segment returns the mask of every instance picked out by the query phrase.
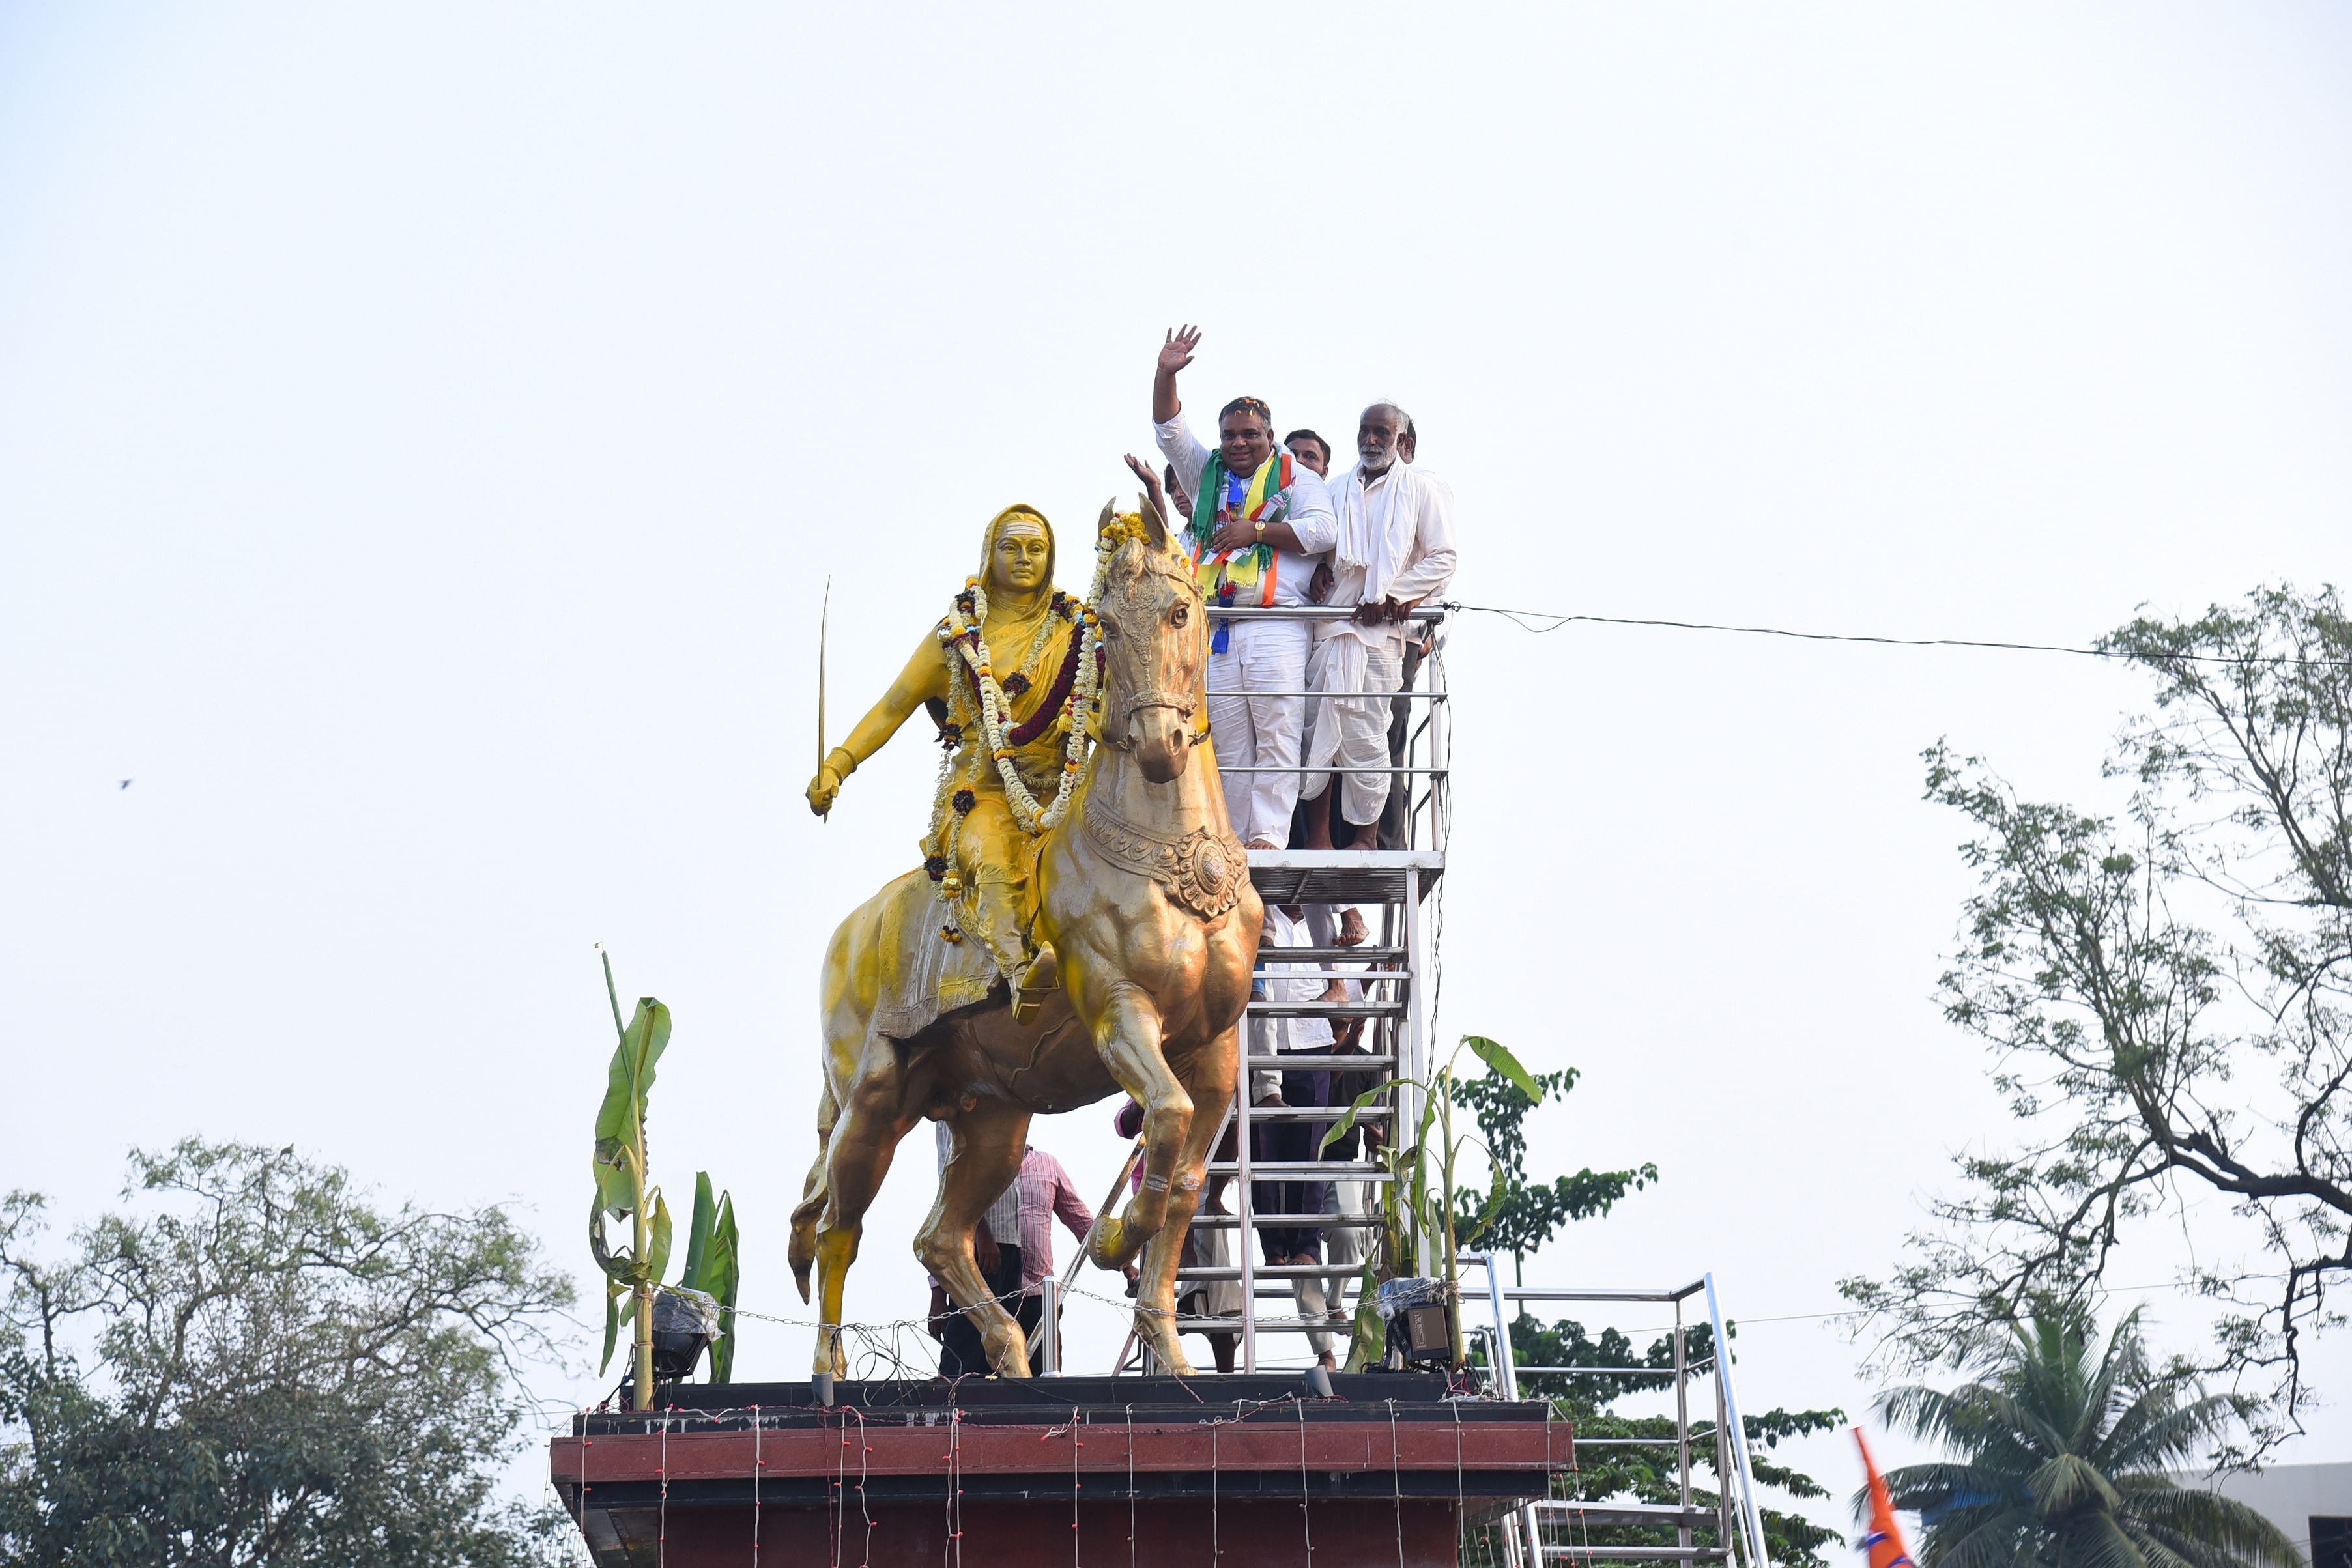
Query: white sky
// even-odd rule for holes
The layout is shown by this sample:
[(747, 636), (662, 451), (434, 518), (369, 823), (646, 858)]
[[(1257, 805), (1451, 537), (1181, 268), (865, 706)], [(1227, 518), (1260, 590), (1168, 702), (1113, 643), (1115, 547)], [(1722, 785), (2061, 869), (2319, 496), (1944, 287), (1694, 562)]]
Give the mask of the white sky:
[[(12, 5), (0, 19), (0, 975), (11, 1002), (3, 1184), (47, 1189), (72, 1217), (113, 1193), (125, 1148), (192, 1134), (303, 1145), (396, 1195), (524, 1204), (559, 1259), (583, 1266), (589, 1133), (611, 1039), (593, 944), (678, 1019), (656, 1100), (656, 1160), (677, 1193), (707, 1166), (741, 1205), (751, 1307), (794, 1315), (783, 1229), (813, 1145), (814, 975), (830, 925), (915, 853), (932, 765), (910, 736), (854, 779), (829, 828), (809, 818), (815, 594), (832, 574), (835, 735), (875, 696), (970, 565), (982, 520), (1018, 497), (1063, 524), (1065, 586), (1083, 587), (1082, 528), (1149, 441), (1146, 378), (1165, 325), (1204, 323), (1195, 407), (1246, 391), (1343, 440), (1367, 399), (1402, 400), (1460, 499), (1465, 601), (1895, 633), (2080, 642), (2147, 604), (2188, 612), (2266, 580), (2340, 577), (2352, 481), (2352, 17), (2326, 5), (1382, 8), (975, 10)], [(1587, 1082), (1539, 1126), (1538, 1169), (1658, 1162), (1664, 1184), (1552, 1249), (1534, 1273), (1615, 1285), (1717, 1273), (1737, 1316), (1828, 1312), (1838, 1276), (1884, 1268), (1952, 1150), (2001, 1133), (1978, 1051), (1930, 1000), (1965, 887), (1957, 822), (1920, 801), (1920, 747), (1946, 734), (2037, 790), (2093, 800), (2102, 745), (2142, 685), (2091, 661), (1582, 628), (1538, 638), (1475, 617), (1454, 631), (1458, 798), (1442, 1030), (1484, 1031)], [(1742, 1335), (1748, 1403), (1864, 1406), (1853, 1350), (1815, 1321)], [(921, 1311), (907, 1237), (928, 1197), (929, 1147), (887, 1189), (851, 1292), (861, 1318)], [(1097, 1197), (1117, 1156), (1103, 1106), (1036, 1129)], [(743, 1374), (805, 1375), (805, 1330), (749, 1333)], [(1093, 1308), (1072, 1319), (1074, 1361), (1107, 1364), (1118, 1325)], [(1800, 1456), (1843, 1492), (1851, 1450), (1822, 1439)], [(2342, 1453), (2334, 1417), (2296, 1459)]]

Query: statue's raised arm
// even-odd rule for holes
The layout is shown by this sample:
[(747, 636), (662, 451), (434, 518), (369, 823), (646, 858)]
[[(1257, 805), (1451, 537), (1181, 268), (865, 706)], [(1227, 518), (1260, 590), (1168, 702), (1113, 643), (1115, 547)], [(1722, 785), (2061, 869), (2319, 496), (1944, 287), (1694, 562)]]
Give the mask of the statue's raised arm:
[(887, 692), (856, 725), (843, 743), (826, 754), (805, 792), (813, 812), (822, 817), (827, 815), (847, 777), (887, 742), (910, 716), (927, 702), (945, 702), (949, 695), (949, 667), (935, 629), (919, 645)]
[(980, 565), (883, 696), (823, 763), (806, 791), (813, 811), (826, 814), (848, 774), (882, 747), (919, 707), (930, 704), (947, 755), (931, 821), (922, 844), (926, 869), (955, 912), (949, 925), (982, 943), (1010, 984), (1020, 987), (1038, 956), (1027, 941), (1036, 835), (1060, 813), (1040, 802), (1062, 799), (1074, 758), (1066, 705), (1071, 694), (1081, 628), (1079, 603), (1054, 589), (1055, 541), (1051, 526), (1034, 507), (1018, 505), (1002, 510), (987, 526)]

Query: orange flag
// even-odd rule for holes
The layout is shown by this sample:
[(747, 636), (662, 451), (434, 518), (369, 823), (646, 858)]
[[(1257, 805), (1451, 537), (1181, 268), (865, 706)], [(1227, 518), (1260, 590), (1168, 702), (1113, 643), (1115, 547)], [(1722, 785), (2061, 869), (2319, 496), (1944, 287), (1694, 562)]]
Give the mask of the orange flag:
[(1858, 1426), (1853, 1429), (1866, 1473), (1871, 1505), (1870, 1522), (1861, 1542), (1867, 1555), (1868, 1568), (1915, 1568), (1903, 1538), (1887, 1488)]

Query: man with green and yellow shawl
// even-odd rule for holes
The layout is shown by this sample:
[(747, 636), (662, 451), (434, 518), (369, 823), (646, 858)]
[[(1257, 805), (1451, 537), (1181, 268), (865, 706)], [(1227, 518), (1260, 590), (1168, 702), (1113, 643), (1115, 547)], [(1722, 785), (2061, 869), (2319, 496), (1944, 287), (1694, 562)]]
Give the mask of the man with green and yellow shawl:
[(1213, 633), (1206, 672), (1209, 718), (1233, 829), (1250, 849), (1285, 849), (1298, 790), (1306, 672), (1312, 629), (1304, 620), (1233, 620), (1215, 616), (1216, 607), (1307, 605), (1317, 558), (1330, 550), (1337, 539), (1337, 517), (1325, 482), (1276, 441), (1270, 410), (1256, 398), (1240, 397), (1223, 406), (1219, 418), (1219, 446), (1213, 452), (1193, 437), (1183, 418), (1174, 378), (1191, 361), (1201, 333), (1188, 327), (1169, 332), (1157, 361), (1151, 402), (1157, 444), (1195, 505), (1182, 538), (1211, 608)]
[[(956, 598), (953, 613), (929, 632), (884, 696), (826, 757), (805, 793), (814, 813), (827, 815), (845, 778), (887, 742), (918, 708), (929, 708), (948, 751), (930, 826), (922, 843), (926, 869), (942, 895), (942, 933), (952, 941), (973, 940), (989, 953), (1020, 1003), (1022, 991), (1050, 989), (1054, 978), (1030, 944), (1037, 846), (1036, 804), (1053, 801), (1066, 772), (1070, 728), (1064, 710), (1076, 674), (1080, 605), (1054, 588), (1055, 545), (1051, 526), (1034, 507), (1015, 505), (1002, 511), (987, 526), (980, 570)], [(1013, 799), (985, 732), (982, 683), (993, 681), (1009, 761), (1024, 800)], [(958, 644), (976, 632), (982, 675)]]

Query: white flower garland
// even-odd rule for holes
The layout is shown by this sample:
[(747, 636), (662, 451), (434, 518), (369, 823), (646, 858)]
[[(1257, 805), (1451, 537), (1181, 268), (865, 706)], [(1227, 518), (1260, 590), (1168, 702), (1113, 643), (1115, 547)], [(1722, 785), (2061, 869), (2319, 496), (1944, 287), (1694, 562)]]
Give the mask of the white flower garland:
[[(1006, 735), (1012, 705), (1001, 684), (983, 632), (987, 612), (986, 589), (982, 578), (970, 578), (936, 634), (971, 670), (979, 695), (982, 735), (1019, 828), (1034, 835), (1058, 825), (1066, 816), (1076, 779), (1083, 771), (1092, 743), (1087, 723), (1098, 702), (1100, 681), (1097, 664), (1101, 635), (1097, 610), (1110, 558), (1127, 533), (1113, 528), (1098, 538), (1097, 571), (1087, 599), (1076, 605), (1075, 617), (1081, 630), (1077, 665), (1061, 715), (1068, 728), (1062, 766), (1052, 800), (1041, 804), (1018, 772)], [(931, 840), (951, 864), (942, 879), (942, 896), (953, 896), (946, 878), (952, 877), (953, 831), (941, 838), (951, 809), (953, 768), (943, 757)], [(1044, 646), (1052, 623), (1050, 613), (1032, 644), (1026, 663), (1033, 663)], [(963, 608), (967, 595), (972, 607), (968, 614)]]

